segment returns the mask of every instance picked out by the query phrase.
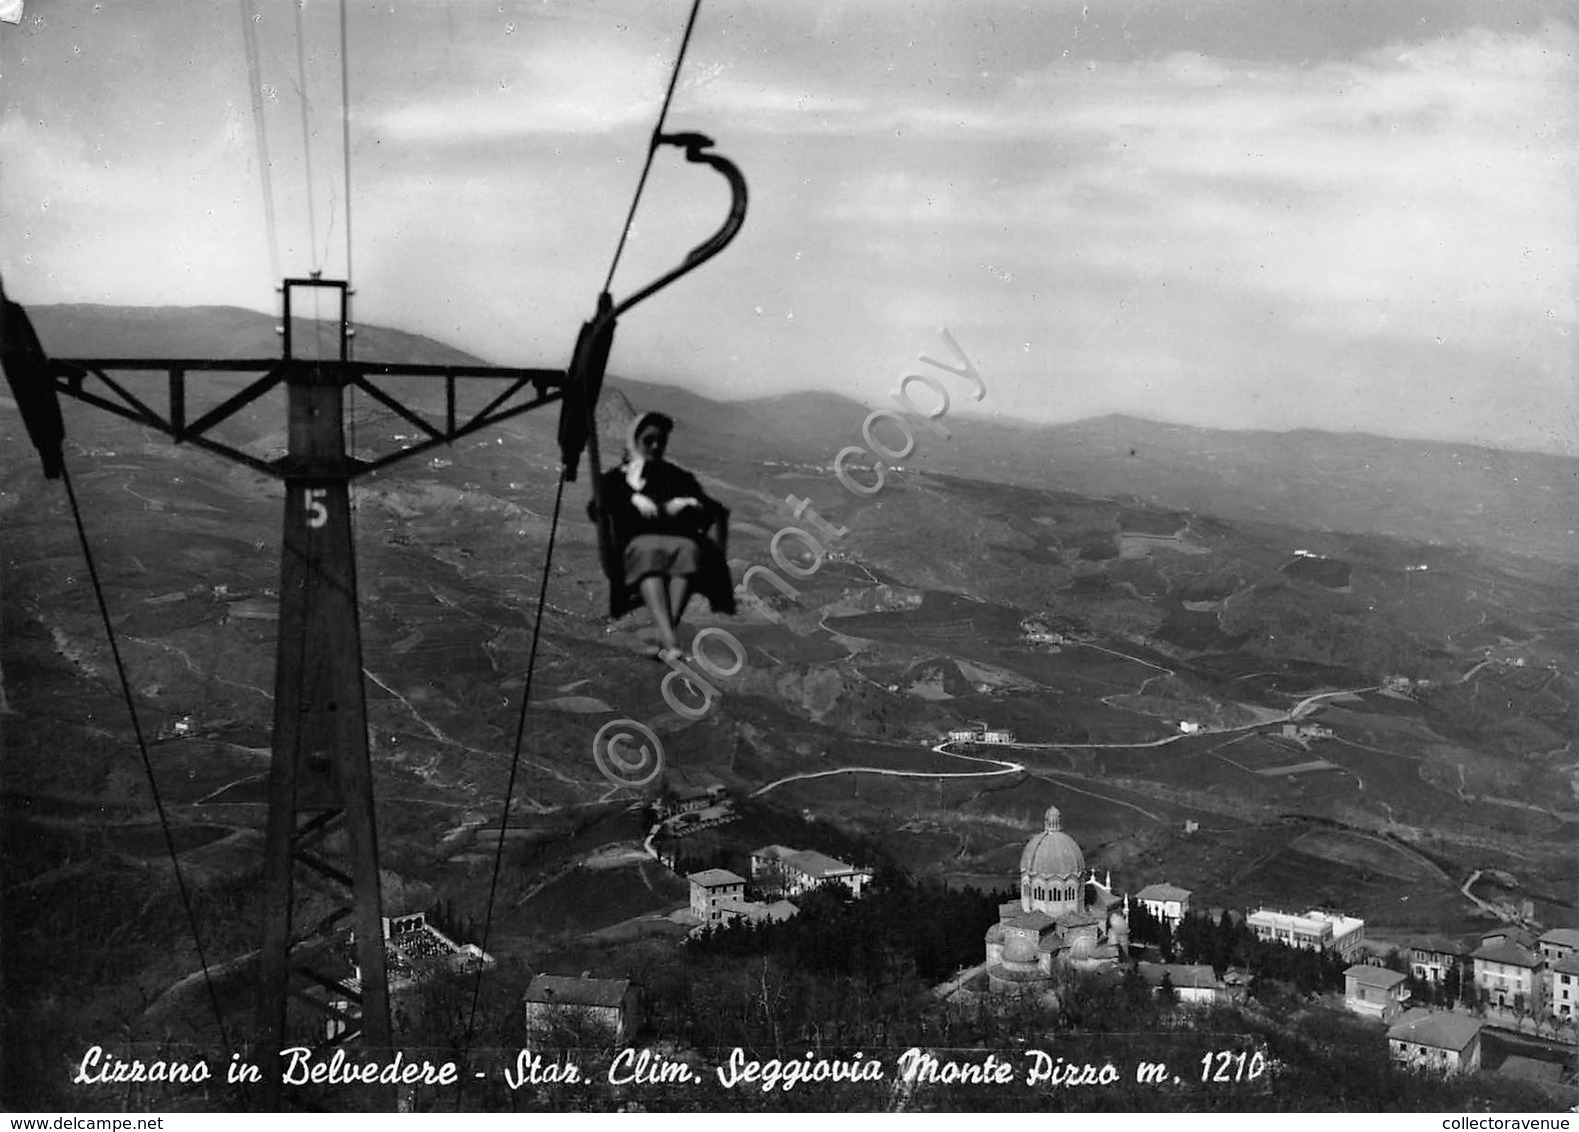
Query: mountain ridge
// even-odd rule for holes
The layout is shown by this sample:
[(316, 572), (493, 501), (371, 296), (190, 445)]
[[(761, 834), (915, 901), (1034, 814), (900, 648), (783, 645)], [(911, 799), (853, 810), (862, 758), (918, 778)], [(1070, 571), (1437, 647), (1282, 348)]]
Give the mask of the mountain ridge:
[[(1332, 531), (1389, 534), (1425, 542), (1488, 546), (1561, 561), (1579, 560), (1579, 458), (1471, 444), (1302, 428), (1285, 431), (1220, 429), (1113, 413), (1054, 425), (986, 415), (966, 401), (947, 418), (953, 435), (946, 441), (915, 425), (916, 451), (901, 462), (906, 468), (1012, 485), (1062, 489), (1252, 520), (1276, 519)], [(677, 420), (675, 459), (722, 466), (764, 462), (764, 456), (827, 470), (842, 447), (864, 444), (862, 426), (872, 408), (840, 392), (809, 390), (727, 401), (661, 382), (611, 374), (608, 388), (622, 390), (634, 412), (660, 406)], [(238, 307), (126, 307), (60, 303), (31, 310), (46, 350), (63, 355), (268, 357), (278, 352), (275, 318)], [(432, 338), (359, 322), (356, 344), (360, 357), (432, 364), (486, 364), (484, 360)], [(298, 341), (308, 328), (334, 329), (303, 320)]]

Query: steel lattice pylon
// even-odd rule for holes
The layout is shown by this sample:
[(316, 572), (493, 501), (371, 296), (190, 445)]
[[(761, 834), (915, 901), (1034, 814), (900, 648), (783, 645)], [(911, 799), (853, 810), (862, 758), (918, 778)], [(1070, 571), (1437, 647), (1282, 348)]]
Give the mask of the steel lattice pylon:
[[(324, 1015), (324, 1044), (358, 1041), (371, 1059), (385, 1061), (392, 1039), (373, 789), (368, 745), (349, 482), (354, 479), (534, 409), (561, 402), (558, 436), (564, 480), (572, 480), (584, 450), (597, 473), (595, 412), (619, 316), (715, 256), (739, 233), (748, 203), (744, 177), (701, 133), (663, 134), (661, 116), (648, 159), (663, 144), (683, 149), (688, 162), (707, 165), (727, 180), (732, 200), (724, 223), (677, 266), (622, 301), (601, 292), (594, 317), (583, 325), (568, 369), (425, 365), (352, 360), (348, 283), (314, 276), (283, 281), (283, 356), (265, 359), (137, 358), (48, 358), (16, 304), (6, 304), (26, 340), (1, 343), (7, 377), (49, 478), (59, 475), (63, 430), (56, 395), (71, 397), (284, 481), (285, 493), (272, 749), (264, 870), (264, 918), (258, 1010), (264, 1108), (278, 1110), (282, 1048), (291, 1032), (288, 1003), (297, 999)], [(367, 461), (346, 452), (344, 421), (346, 389), (357, 388), (419, 432), (421, 439)], [(283, 384), (287, 393), (288, 445), (284, 456), (269, 461), (224, 441), (212, 431), (251, 403)], [(328, 289), (340, 299), (339, 352), (334, 360), (293, 356), (292, 292), (296, 289)], [(260, 377), (193, 419), (186, 402), (190, 374), (261, 373)], [(380, 378), (440, 379), (444, 393), (443, 419), (435, 422), (379, 384)], [(167, 410), (162, 413), (111, 374), (166, 374)], [(298, 932), (297, 880), (330, 896), (332, 911)], [(459, 384), (479, 380), (507, 383), (479, 411), (462, 411)], [(349, 980), (334, 971), (334, 950), (350, 933), (355, 939), (357, 977)]]
[[(264, 920), (258, 1005), (260, 1060), (265, 1107), (278, 1108), (281, 1050), (292, 1033), (287, 1004), (293, 999), (312, 1007), (341, 1032), (320, 1044), (357, 1041), (372, 1059), (383, 1060), (392, 1043), (375, 814), (368, 741), (349, 486), (353, 478), (563, 398), (565, 371), (476, 366), (430, 366), (351, 361), (349, 346), (348, 288), (342, 280), (285, 279), (283, 357), (269, 360), (173, 359), (50, 359), (56, 390), (279, 478), (285, 485), (273, 728), (264, 868)], [(371, 460), (358, 460), (345, 450), (345, 389), (357, 387), (423, 433), (422, 441)], [(248, 404), (282, 384), (287, 390), (288, 451), (278, 460), (264, 461), (209, 434)], [(293, 357), (291, 297), (298, 288), (329, 289), (341, 299), (339, 357), (326, 360)], [(188, 424), (187, 386), (190, 373), (261, 371), (265, 375)], [(376, 383), (380, 377), (441, 379), (445, 390), (444, 420), (435, 423)], [(110, 374), (161, 370), (168, 375), (168, 412), (162, 415)], [(509, 383), (477, 413), (461, 413), (456, 384), (477, 379)], [(308, 926), (298, 922), (298, 883), (328, 896), (333, 911)], [(348, 933), (354, 938), (358, 978), (344, 979), (335, 953)]]

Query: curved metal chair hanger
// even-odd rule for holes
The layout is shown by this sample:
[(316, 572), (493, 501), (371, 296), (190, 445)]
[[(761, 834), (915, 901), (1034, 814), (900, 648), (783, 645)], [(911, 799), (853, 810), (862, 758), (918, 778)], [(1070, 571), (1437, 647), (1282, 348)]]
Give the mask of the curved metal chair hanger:
[(653, 146), (665, 144), (685, 149), (687, 162), (709, 165), (728, 181), (732, 195), (729, 211), (721, 226), (709, 237), (692, 248), (680, 264), (616, 304), (608, 290), (599, 294), (596, 314), (581, 327), (565, 385), (559, 432), (559, 440), (565, 479), (574, 482), (583, 447), (588, 453), (601, 563), (612, 585), (622, 576), (601, 491), (601, 472), (595, 414), (619, 316), (717, 255), (735, 238), (743, 224), (749, 196), (744, 176), (731, 160), (708, 150), (715, 143), (700, 133), (657, 134)]

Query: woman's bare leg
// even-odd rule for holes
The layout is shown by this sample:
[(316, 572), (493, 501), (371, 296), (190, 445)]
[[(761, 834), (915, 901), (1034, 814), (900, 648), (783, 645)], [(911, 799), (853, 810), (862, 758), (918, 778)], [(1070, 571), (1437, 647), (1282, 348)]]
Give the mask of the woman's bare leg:
[(665, 649), (678, 649), (678, 644), (669, 610), (669, 595), (666, 591), (664, 575), (652, 574), (641, 579), (639, 585), (640, 592), (658, 630), (661, 647)]
[(677, 630), (691, 595), (691, 577), (682, 575), (668, 578), (668, 609), (672, 628)]

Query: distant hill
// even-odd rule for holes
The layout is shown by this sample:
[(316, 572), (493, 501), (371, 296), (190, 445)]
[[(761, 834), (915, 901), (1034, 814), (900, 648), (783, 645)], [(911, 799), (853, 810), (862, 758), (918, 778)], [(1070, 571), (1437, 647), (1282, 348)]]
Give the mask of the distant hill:
[[(981, 413), (991, 405), (990, 380), (987, 400), (958, 405), (948, 419), (954, 437), (946, 443), (922, 428), (906, 467), (1003, 484), (1057, 490), (1322, 530), (1382, 534), (1435, 544), (1480, 546), (1563, 561), (1579, 561), (1579, 460), (1554, 455), (1303, 429), (1285, 433), (1208, 429), (1112, 415), (1062, 425), (1027, 425)], [(609, 389), (622, 391), (632, 413), (659, 407), (678, 421), (673, 456), (682, 463), (763, 464), (769, 461), (827, 466), (845, 445), (862, 444), (861, 426), (871, 408), (886, 403), (886, 390), (869, 405), (829, 391), (804, 391), (753, 400), (718, 401), (672, 386), (611, 376)], [(75, 304), (36, 307), (30, 310), (47, 350), (65, 356), (160, 356), (271, 357), (280, 351), (276, 318), (235, 307), (118, 307)], [(363, 358), (436, 364), (483, 364), (483, 360), (430, 338), (360, 323), (354, 349)], [(607, 441), (615, 440), (627, 419), (623, 411), (603, 415)], [(294, 330), (301, 344), (314, 340), (314, 325), (302, 320)], [(333, 327), (316, 327), (332, 349)], [(539, 359), (518, 359), (516, 365), (560, 364)], [(617, 442), (604, 455), (611, 464), (621, 449)]]
[[(1573, 460), (1359, 436), (1220, 432), (1117, 417), (1035, 428), (958, 411), (947, 442), (925, 429), (880, 493), (856, 498), (828, 471), (874, 406), (821, 391), (729, 403), (630, 378), (612, 378), (598, 412), (606, 466), (614, 462), (632, 413), (661, 408), (678, 420), (673, 450), (731, 510), (734, 573), (774, 561), (773, 533), (789, 523), (786, 495), (811, 497), (831, 533), (822, 558), (793, 540), (776, 548), (802, 564), (790, 593), (755, 584), (781, 618), (687, 612), (687, 627), (726, 626), (745, 654), (701, 720), (681, 716), (665, 696), (664, 670), (642, 655), (643, 612), (610, 625), (584, 477), (558, 498), (554, 408), (389, 467), (359, 483), (354, 521), (369, 729), (391, 873), (466, 890), (474, 815), (493, 815), (511, 769), (524, 670), (537, 656), (518, 816), (534, 835), (611, 797), (590, 747), (609, 714), (640, 721), (660, 736), (672, 768), (885, 843), (934, 875), (1004, 876), (1048, 804), (1058, 804), (1088, 852), (1156, 852), (1156, 870), (1219, 901), (1351, 899), (1354, 912), (1413, 930), (1465, 911), (1455, 884), (1434, 895), (1279, 850), (1303, 834), (1280, 824), (1291, 813), (1427, 843), (1456, 881), (1472, 868), (1513, 866), (1533, 893), (1566, 884), (1578, 783), (1569, 736), (1579, 733), (1579, 636), (1573, 628)], [(235, 878), (256, 855), (262, 756), (273, 717), (281, 520), (278, 484), (74, 401), (66, 407), (70, 463), (143, 720), (201, 867)], [(9, 794), (37, 807), (76, 805), (96, 824), (104, 806), (140, 806), (123, 701), (60, 486), (43, 481), (14, 409), (0, 405), (0, 662)], [(54, 307), (33, 311), (47, 346), (62, 355), (277, 356), (272, 319), (257, 311)], [(982, 722), (1033, 743), (1009, 765), (964, 761), (926, 749), (951, 728)], [(394, 361), (477, 362), (439, 342), (367, 325), (357, 355)], [(112, 925), (129, 916), (91, 890), (38, 884), (25, 908)], [(352, 445), (379, 453), (413, 440), (411, 423), (368, 396), (357, 398)], [(80, 861), (100, 842), (66, 840), (35, 815), (24, 828), (30, 877)], [(283, 450), (283, 397), (271, 394), (226, 427), (262, 457)], [(554, 508), (562, 514), (537, 638), (538, 594)], [(143, 873), (115, 858), (114, 895), (130, 900)], [(531, 931), (524, 888), (510, 898), (513, 931)], [(208, 375), (204, 395), (224, 396), (225, 375)]]
[[(281, 353), (280, 319), (256, 311), (226, 306), (186, 307), (131, 307), (84, 304), (63, 304), (28, 308), (46, 352), (67, 357), (208, 357), (233, 359), (278, 357)], [(426, 337), (357, 322), (353, 345), (356, 356), (381, 360), (433, 364), (484, 364), (482, 359)], [(311, 357), (319, 340), (325, 355), (334, 355), (337, 341), (334, 322), (293, 319), (294, 353)]]
[(1284, 433), (1206, 429), (1112, 415), (1065, 425), (1021, 427), (998, 422), (976, 426), (961, 419), (951, 444), (931, 447), (939, 460), (951, 455), (963, 473), (985, 479), (1144, 500), (1234, 518), (1251, 518), (1330, 530), (1376, 533), (1435, 543), (1476, 545), (1567, 561), (1579, 561), (1579, 460), (1540, 453), (1302, 429)]

